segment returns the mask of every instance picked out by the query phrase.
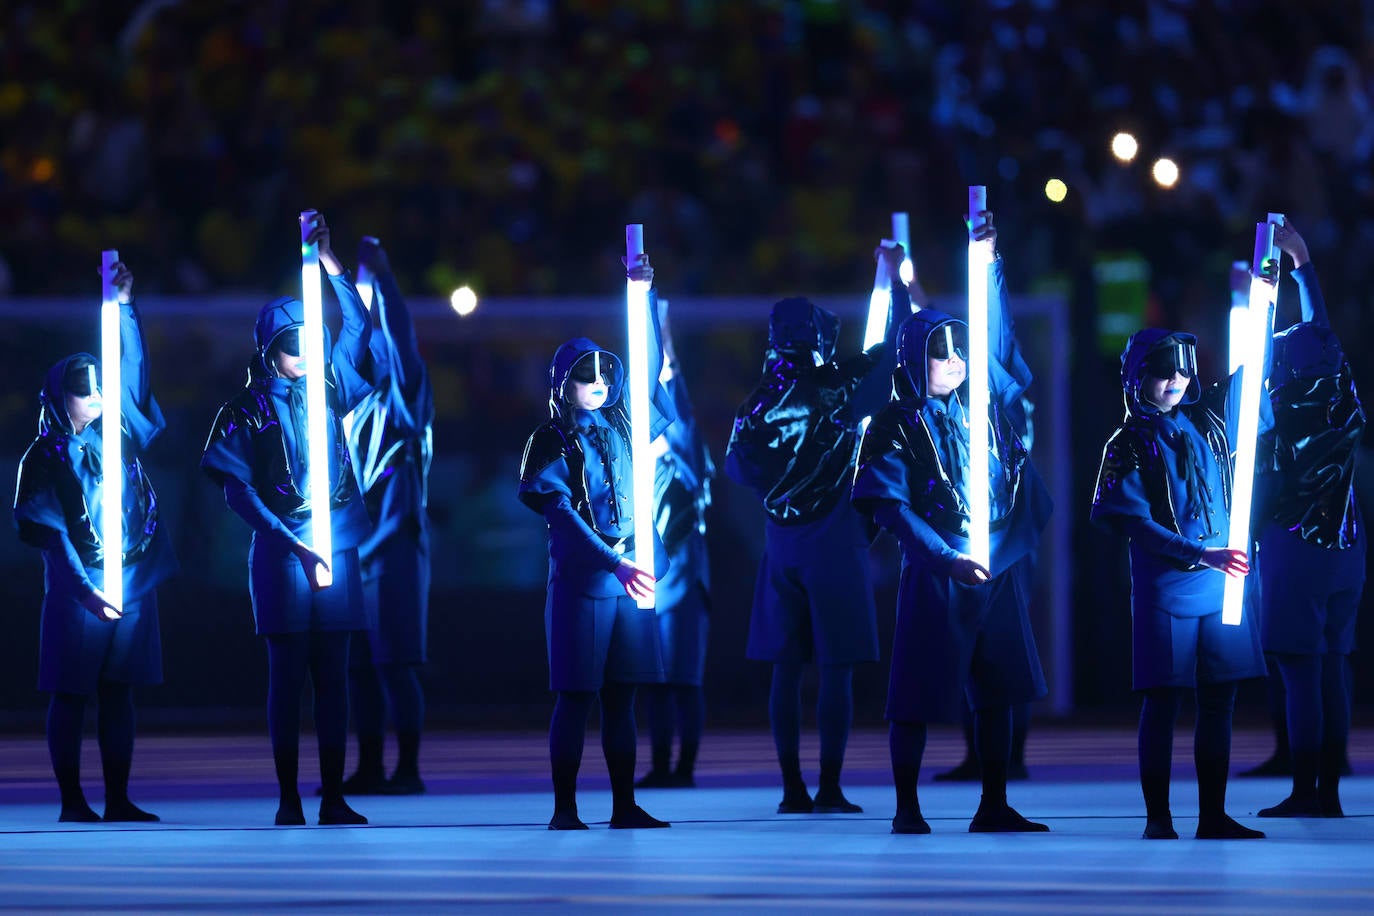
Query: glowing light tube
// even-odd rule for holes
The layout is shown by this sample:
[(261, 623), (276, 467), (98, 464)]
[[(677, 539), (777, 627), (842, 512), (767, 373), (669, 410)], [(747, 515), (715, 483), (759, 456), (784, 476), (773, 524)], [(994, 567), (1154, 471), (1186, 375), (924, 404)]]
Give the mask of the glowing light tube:
[[(302, 253), (302, 300), (304, 308), (304, 325), (301, 336), (301, 350), (306, 370), (307, 404), (307, 498), (311, 511), (311, 548), (332, 566), (332, 532), (330, 510), (331, 483), (329, 476), (326, 389), (327, 354), (323, 352), (325, 340), (322, 311), (322, 297), (318, 245), (306, 241), (314, 227), (315, 210), (301, 213)], [(332, 572), (316, 565), (316, 587), (324, 588), (332, 584)]]
[[(1249, 554), (1251, 547), (1251, 517), (1260, 399), (1262, 392), (1264, 359), (1272, 322), (1272, 306), (1274, 302), (1274, 288), (1263, 276), (1264, 261), (1269, 258), (1273, 244), (1274, 224), (1266, 222), (1257, 224), (1250, 295), (1249, 315), (1245, 328), (1244, 346), (1241, 355), (1240, 403), (1238, 410), (1236, 440), (1233, 444), (1235, 455), (1228, 547)], [(1240, 625), (1242, 618), (1244, 578), (1227, 575), (1225, 585), (1222, 620), (1225, 625)]]
[(101, 439), (103, 476), (101, 485), (104, 594), (108, 602), (122, 612), (123, 608), (123, 493), (124, 467), (122, 459), (122, 401), (120, 311), (113, 268), (120, 258), (116, 250), (103, 250), (101, 263), (102, 301), (100, 317), (101, 345), (102, 434)]
[(903, 282), (909, 284), (914, 277), (914, 264), (910, 240), (909, 225), (909, 215), (905, 212), (893, 212), (892, 217), (892, 238), (903, 247), (905, 255), (903, 262), (900, 268), (900, 276)]
[(968, 197), (969, 230), (968, 259), (968, 350), (967, 373), (969, 384), (968, 420), (969, 426), (969, 466), (967, 470), (969, 501), (969, 555), (982, 566), (990, 569), (990, 546), (989, 531), (990, 507), (989, 426), (990, 392), (989, 388), (988, 275), (991, 264), (991, 250), (987, 243), (974, 241), (973, 233), (983, 225), (979, 213), (986, 210), (986, 186), (970, 186)]
[[(653, 540), (653, 487), (656, 459), (651, 450), (650, 431), (651, 422), (650, 399), (651, 385), (657, 382), (649, 377), (649, 282), (627, 279), (627, 328), (628, 332), (627, 391), (630, 408), (633, 517), (635, 533), (634, 563), (651, 576), (655, 576)], [(625, 228), (626, 254), (627, 265), (634, 266), (644, 251), (642, 224), (628, 224)], [(640, 609), (654, 609), (656, 599), (652, 596), (635, 599)]]

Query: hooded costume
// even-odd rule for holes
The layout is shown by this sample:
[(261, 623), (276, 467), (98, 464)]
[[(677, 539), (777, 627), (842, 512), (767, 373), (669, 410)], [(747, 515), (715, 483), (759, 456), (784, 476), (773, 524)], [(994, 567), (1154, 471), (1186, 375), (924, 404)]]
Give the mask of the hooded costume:
[[(654, 614), (637, 610), (613, 572), (625, 555), (634, 556), (645, 533), (650, 536), (656, 577), (662, 578), (669, 570), (669, 557), (648, 513), (643, 526), (636, 525), (632, 496), (629, 408), (625, 394), (625, 375), (619, 358), (582, 336), (559, 346), (549, 367), (550, 419), (531, 434), (522, 457), (518, 498), (545, 518), (549, 531), (549, 575), (545, 619), (551, 690), (596, 691), (608, 680), (629, 683), (656, 683), (664, 680)], [(663, 433), (677, 416), (671, 398), (657, 381), (662, 365), (655, 293), (649, 295), (651, 340), (647, 342), (649, 360), (651, 439)], [(584, 359), (597, 363), (607, 384), (607, 399), (598, 410), (580, 410), (569, 401), (572, 371)]]
[(49, 370), (40, 398), (39, 432), (20, 463), (14, 510), (20, 539), (44, 552), (45, 594), (42, 612), (39, 689), (56, 693), (91, 694), (101, 679), (130, 684), (156, 684), (162, 681), (161, 648), (155, 587), (175, 572), (176, 562), (154, 492), (138, 457), (165, 427), (164, 417), (150, 390), (140, 319), (133, 304), (120, 308), (123, 485), (123, 617), (113, 621), (98, 620), (79, 602), (104, 585), (102, 416), (77, 433), (67, 413), (66, 394), (87, 395), (99, 382), (99, 365), (93, 356), (82, 353), (61, 360)]
[(1238, 396), (1239, 372), (1225, 385), (1214, 385), (1205, 396), (1194, 370), (1179, 407), (1164, 413), (1141, 396), (1150, 358), (1170, 351), (1195, 352), (1196, 338), (1190, 334), (1147, 328), (1131, 336), (1120, 360), (1127, 417), (1104, 448), (1091, 515), (1096, 524), (1129, 538), (1135, 689), (1232, 681), (1264, 674), (1254, 613), (1245, 613), (1240, 627), (1220, 624), (1226, 573), (1202, 565), (1203, 550), (1227, 546), (1232, 479), (1230, 445), (1235, 419), (1231, 405)]
[(878, 659), (876, 616), (866, 554), (870, 541), (847, 499), (859, 446), (859, 423), (882, 407), (894, 358), (896, 328), (911, 309), (906, 287), (894, 283), (884, 342), (839, 363), (834, 359), (840, 320), (832, 313), (798, 297), (776, 302), (769, 322), (769, 345), (760, 382), (737, 412), (726, 454), (725, 472), (732, 480), (756, 492), (766, 512), (766, 543), (756, 582), (747, 653), (750, 659), (775, 662), (816, 660), (820, 664), (850, 664)]
[(299, 334), (304, 325), (303, 304), (292, 296), (275, 299), (262, 308), (253, 332), (256, 348), (245, 387), (219, 409), (201, 459), (201, 468), (224, 489), (228, 505), (254, 530), (249, 554), (250, 585), (258, 634), (327, 630), (356, 630), (367, 628), (356, 549), (373, 529), (352, 466), (340, 418), (357, 407), (374, 387), (376, 369), (370, 358), (371, 321), (350, 279), (341, 275), (328, 277), (340, 304), (343, 321), (339, 342), (331, 348), (327, 328), (323, 348), (332, 355), (326, 366), (327, 429), (333, 544), (333, 585), (314, 594), (291, 547), (298, 539), (308, 542), (311, 522), (306, 416), (306, 378), (289, 379), (275, 374), (272, 355), (289, 333)]
[(951, 562), (968, 551), (969, 514), (967, 380), (943, 398), (928, 393), (928, 359), (947, 359), (966, 337), (965, 322), (928, 308), (908, 318), (900, 330), (891, 401), (875, 416), (864, 437), (853, 488), (853, 504), (871, 525), (888, 529), (899, 541), (903, 560), (886, 716), (892, 722), (959, 721), (963, 709), (1024, 703), (1045, 695), (1046, 688), (1027, 614), (1031, 584), (1032, 553), (1052, 509), (1048, 493), (1019, 436), (1025, 418), (1021, 398), (1033, 379), (1014, 336), (999, 259), (989, 278), (997, 306), (989, 314), (990, 429), (989, 433), (991, 581), (971, 588), (950, 577)]
[(1260, 454), (1269, 456), (1259, 473), (1259, 531), (1263, 645), (1266, 652), (1306, 654), (1349, 654), (1354, 648), (1356, 614), (1365, 577), (1366, 536), (1353, 486), (1355, 457), (1365, 428), (1365, 417), (1344, 352), (1329, 323), (1314, 269), (1310, 262), (1292, 273), (1301, 294), (1302, 321), (1274, 337), (1273, 359), (1268, 388), (1273, 421)]

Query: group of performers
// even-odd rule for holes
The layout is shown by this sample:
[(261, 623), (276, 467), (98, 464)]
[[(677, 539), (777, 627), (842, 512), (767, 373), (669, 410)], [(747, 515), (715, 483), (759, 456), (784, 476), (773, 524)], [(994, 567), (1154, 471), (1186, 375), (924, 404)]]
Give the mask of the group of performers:
[[(1047, 832), (1008, 804), (1007, 787), (1027, 705), (1047, 693), (1029, 616), (1035, 553), (1053, 505), (1030, 456), (1027, 391), (1033, 379), (1014, 332), (992, 213), (972, 218), (970, 241), (988, 257), (988, 561), (971, 555), (969, 324), (932, 308), (916, 277), (902, 278), (903, 249), (884, 244), (875, 254), (891, 294), (882, 341), (864, 352), (837, 357), (838, 317), (800, 297), (773, 306), (762, 377), (736, 414), (723, 467), (761, 501), (767, 518), (746, 654), (773, 665), (768, 711), (783, 783), (778, 814), (859, 812), (840, 786), (853, 709), (852, 666), (880, 658), (868, 549), (882, 530), (896, 539), (902, 556), (886, 713), (896, 800), (893, 833), (929, 834), (916, 791), (930, 723), (967, 721), (982, 794), (970, 832)], [(1174, 724), (1185, 690), (1195, 689), (1199, 839), (1262, 838), (1224, 813), (1236, 682), (1265, 674), (1266, 653), (1283, 677), (1294, 771), (1291, 794), (1261, 817), (1341, 817), (1338, 789), (1350, 723), (1349, 657), (1364, 574), (1365, 537), (1351, 482), (1364, 417), (1301, 235), (1284, 224), (1274, 241), (1292, 260), (1303, 320), (1273, 337), (1262, 428), (1252, 551), (1228, 549), (1238, 377), (1203, 390), (1191, 333), (1145, 328), (1132, 336), (1120, 361), (1126, 416), (1104, 451), (1090, 518), (1129, 540), (1134, 688), (1143, 695), (1138, 748), (1148, 839), (1177, 838), (1168, 802)], [(363, 240), (358, 267), (374, 278), (370, 309), (332, 248), (324, 218), (310, 210), (301, 217), (343, 314), (339, 336), (301, 347), (306, 325), (301, 300), (282, 296), (260, 310), (246, 386), (227, 400), (215, 420), (200, 464), (251, 531), (248, 592), (269, 659), (268, 721), (280, 794), (276, 824), (306, 823), (297, 783), (302, 689), (311, 681), (321, 774), (320, 824), (366, 824), (345, 796), (425, 791), (419, 770), (430, 553), (425, 504), (434, 400), (409, 315), (379, 243)], [(654, 506), (638, 526), (631, 490), (631, 402), (624, 363), (584, 336), (561, 345), (548, 367), (550, 417), (527, 440), (517, 495), (547, 522), (550, 558), (545, 623), (550, 688), (556, 696), (549, 735), (555, 830), (584, 829), (575, 798), (590, 711), (598, 704), (615, 828), (668, 828), (636, 803), (635, 788), (692, 787), (704, 713), (701, 687), (711, 599), (704, 527), (714, 466), (696, 423), (672, 345), (667, 310), (652, 291), (646, 301), (650, 439), (655, 443)], [(56, 363), (42, 387), (39, 434), (21, 462), (15, 513), (22, 539), (41, 550), (46, 570), (39, 688), (51, 693), (47, 735), (65, 821), (99, 821), (82, 794), (78, 764), (85, 700), (96, 694), (108, 821), (157, 819), (127, 798), (134, 729), (131, 687), (161, 680), (156, 591), (176, 563), (138, 454), (165, 425), (150, 388), (130, 270), (115, 265), (121, 316), (124, 454), (124, 599), (117, 608), (104, 595), (98, 360), (82, 353)], [(311, 548), (306, 378), (325, 372), (332, 550), (328, 559)], [(811, 794), (800, 761), (801, 681), (809, 663), (818, 667), (819, 787)], [(1250, 575), (1254, 599), (1238, 627), (1221, 623), (1225, 577)], [(636, 783), (636, 689), (645, 687), (653, 765)], [(358, 770), (343, 778), (350, 703), (358, 730)], [(626, 278), (652, 287), (654, 268), (644, 254), (626, 259)], [(382, 761), (388, 711), (399, 756), (390, 778)], [(301, 353), (328, 353), (321, 367)]]

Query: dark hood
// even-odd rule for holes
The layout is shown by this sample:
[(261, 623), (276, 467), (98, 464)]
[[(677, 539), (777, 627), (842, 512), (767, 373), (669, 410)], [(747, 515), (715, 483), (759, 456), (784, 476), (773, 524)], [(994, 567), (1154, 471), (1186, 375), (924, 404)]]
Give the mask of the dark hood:
[[(1158, 415), (1158, 408), (1141, 400), (1140, 389), (1145, 373), (1146, 358), (1155, 350), (1180, 344), (1190, 345), (1196, 349), (1197, 339), (1195, 335), (1156, 328), (1145, 328), (1130, 336), (1121, 357), (1121, 378), (1126, 409), (1129, 416), (1138, 418)], [(1198, 402), (1201, 395), (1201, 384), (1196, 374), (1190, 380), (1181, 403), (1185, 405)]]
[[(967, 323), (944, 312), (926, 308), (918, 311), (904, 321), (898, 331), (897, 346), (897, 367), (893, 373), (893, 392), (897, 398), (915, 400), (921, 404), (928, 398), (927, 387), (928, 369), (927, 356), (929, 341), (936, 331), (950, 323), (963, 328), (967, 333)], [(968, 384), (967, 378), (958, 390), (961, 396), (965, 395)]]
[(99, 361), (91, 354), (82, 352), (67, 357), (54, 364), (47, 372), (44, 385), (40, 393), (39, 435), (46, 435), (51, 432), (74, 434), (74, 429), (65, 406), (66, 389), (64, 385), (64, 379), (69, 369), (84, 365), (95, 365), (98, 379), (100, 371)]
[[(274, 377), (276, 373), (272, 368), (268, 359), (277, 338), (286, 331), (304, 326), (304, 304), (293, 296), (280, 296), (262, 307), (256, 320), (253, 334), (259, 365), (250, 367), (250, 379), (258, 377), (260, 373), (266, 377)], [(332, 352), (331, 336), (327, 324), (322, 324), (324, 339), (324, 351), (327, 355)]]
[(613, 378), (608, 381), (608, 393), (603, 409), (614, 406), (619, 400), (623, 389), (625, 375), (621, 362), (616, 355), (600, 347), (588, 338), (578, 337), (568, 341), (558, 348), (549, 367), (550, 403), (551, 416), (556, 419), (564, 419), (566, 405), (565, 388), (572, 370), (579, 360), (594, 352), (599, 352), (609, 366)]
[(1329, 327), (1303, 321), (1274, 336), (1270, 380), (1270, 390), (1278, 389), (1293, 381), (1308, 382), (1341, 374), (1346, 360), (1337, 335)]
[[(822, 363), (827, 363), (834, 357), (840, 325), (839, 318), (833, 313), (814, 304), (801, 296), (779, 300), (772, 308), (769, 321), (769, 349), (777, 354), (793, 356), (814, 352), (819, 353)], [(811, 360), (803, 360), (802, 364), (809, 364)]]

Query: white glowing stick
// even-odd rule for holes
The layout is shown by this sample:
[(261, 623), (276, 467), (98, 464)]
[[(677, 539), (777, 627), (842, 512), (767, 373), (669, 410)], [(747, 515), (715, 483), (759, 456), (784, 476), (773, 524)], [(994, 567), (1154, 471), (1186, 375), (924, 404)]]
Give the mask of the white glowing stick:
[[(318, 244), (305, 241), (315, 227), (315, 210), (301, 213), (302, 295), (304, 323), (300, 336), (300, 348), (306, 371), (307, 415), (307, 498), (311, 511), (311, 548), (332, 566), (332, 533), (330, 509), (331, 489), (327, 430), (326, 377), (328, 355), (323, 352), (325, 340), (322, 311), (322, 296)], [(332, 584), (332, 572), (316, 564), (316, 585), (322, 588)]]
[[(1232, 288), (1228, 328), (1228, 375), (1233, 374), (1242, 366), (1243, 343), (1249, 315), (1248, 291), (1242, 291)], [(1249, 265), (1243, 261), (1235, 261), (1232, 265), (1233, 273), (1243, 270), (1250, 274)]]
[[(1267, 222), (1257, 224), (1252, 271), (1249, 314), (1246, 324), (1241, 368), (1240, 401), (1238, 409), (1232, 496), (1228, 548), (1249, 554), (1251, 547), (1251, 515), (1260, 404), (1262, 393), (1264, 359), (1271, 327), (1275, 288), (1263, 276), (1264, 261), (1269, 258), (1273, 246), (1274, 224)], [(1226, 625), (1240, 625), (1241, 619), (1245, 578), (1226, 575), (1222, 621)]]
[(909, 215), (905, 212), (893, 212), (892, 217), (892, 238), (903, 247), (905, 256), (900, 268), (900, 278), (905, 283), (910, 283), (914, 277), (915, 271), (910, 240), (909, 225)]
[(979, 214), (986, 210), (986, 186), (970, 186), (968, 199), (970, 234), (968, 249), (968, 344), (967, 375), (969, 382), (968, 422), (969, 426), (969, 466), (967, 470), (969, 501), (969, 556), (982, 566), (990, 569), (990, 474), (989, 449), (990, 376), (988, 318), (989, 303), (988, 280), (992, 252), (987, 241), (974, 241), (973, 233), (984, 225)]
[[(653, 507), (653, 490), (655, 459), (651, 449), (650, 432), (651, 421), (650, 402), (651, 385), (657, 381), (649, 378), (649, 302), (650, 282), (627, 279), (627, 322), (628, 338), (626, 391), (630, 406), (633, 518), (635, 535), (634, 563), (655, 579)], [(625, 228), (627, 267), (635, 267), (644, 251), (642, 224), (628, 224)], [(635, 600), (640, 609), (652, 609), (656, 600), (651, 596)]]
[(122, 439), (121, 318), (113, 268), (120, 258), (116, 250), (103, 250), (102, 255), (101, 355), (102, 431), (101, 443), (103, 476), (101, 485), (104, 592), (106, 600), (118, 610), (123, 611), (123, 482)]

